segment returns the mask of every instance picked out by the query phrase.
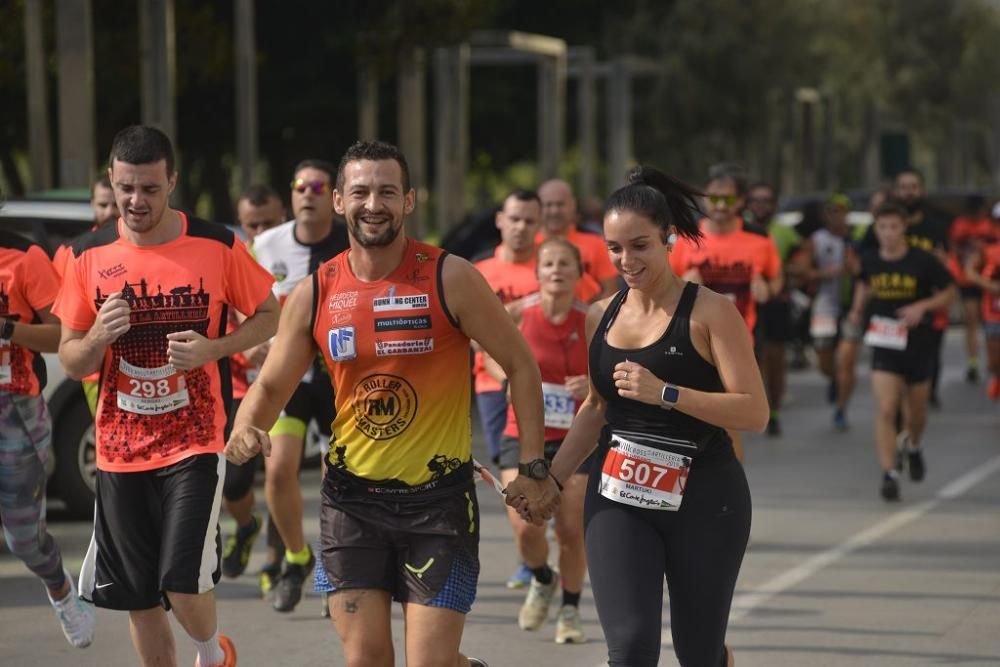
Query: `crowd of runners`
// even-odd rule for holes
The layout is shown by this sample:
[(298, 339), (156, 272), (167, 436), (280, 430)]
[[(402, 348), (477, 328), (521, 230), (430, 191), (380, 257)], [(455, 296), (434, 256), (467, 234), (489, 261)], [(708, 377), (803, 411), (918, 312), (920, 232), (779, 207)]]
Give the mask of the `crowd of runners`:
[[(0, 229), (0, 516), (9, 549), (43, 582), (68, 642), (81, 649), (93, 642), (96, 606), (127, 612), (135, 652), (143, 665), (177, 664), (169, 611), (197, 648), (197, 666), (236, 665), (236, 648), (217, 620), (214, 591), (221, 578), (242, 576), (261, 531), (267, 546), (259, 590), (277, 613), (294, 611), (309, 584), (322, 594), (348, 665), (393, 665), (390, 605), (401, 602), (406, 623), (405, 660), (418, 665), (486, 665), (459, 652), (464, 624), (477, 593), (480, 520), (475, 482), (495, 472), (505, 497), (517, 564), (506, 585), (526, 590), (516, 624), (523, 631), (542, 631), (555, 605), (555, 643), (586, 642), (578, 606), (589, 578), (611, 665), (656, 665), (660, 654), (664, 581), (668, 588), (674, 649), (682, 665), (733, 665), (725, 640), (729, 609), (750, 532), (751, 498), (743, 468), (742, 430), (780, 436), (788, 366), (807, 359), (827, 379), (831, 429), (850, 432), (849, 406), (863, 347), (869, 348), (875, 411), (873, 441), (881, 498), (898, 502), (903, 470), (916, 483), (927, 474), (922, 435), (941, 380), (941, 344), (953, 311), (966, 330), (967, 382), (984, 382), (990, 398), (1000, 399), (1000, 205), (970, 199), (965, 214), (953, 220), (929, 205), (921, 173), (907, 168), (871, 197), (867, 224), (850, 224), (851, 200), (841, 193), (813, 203), (793, 226), (776, 215), (777, 192), (731, 163), (715, 165), (695, 188), (649, 167), (637, 167), (605, 203), (600, 233), (583, 229), (571, 185), (558, 179), (509, 193), (495, 212), (500, 244), (471, 263), (406, 235), (404, 221), (417, 205), (405, 157), (389, 143), (358, 142), (336, 163), (306, 158), (290, 175), (291, 220), (276, 189), (254, 184), (239, 197), (236, 214), (242, 236), (168, 205), (177, 177), (171, 140), (156, 129), (133, 125), (114, 137), (106, 176), (93, 185), (94, 227), (49, 257), (40, 246)], [(45, 352), (57, 352), (68, 376), (82, 381), (96, 422), (98, 472), (94, 532), (77, 584), (45, 526), (45, 479), (52, 429), (43, 398)], [(305, 540), (299, 470), (310, 421), (330, 440), (323, 464), (319, 544)], [(473, 461), (470, 424), (474, 401), (489, 460)], [(224, 508), (236, 527), (223, 540), (218, 518)], [(254, 496), (255, 475), (264, 469), (264, 501)], [(623, 567), (620, 553), (648, 555)], [(980, 330), (985, 338), (986, 365), (979, 367)], [(550, 548), (547, 526), (552, 526), (559, 557)]]

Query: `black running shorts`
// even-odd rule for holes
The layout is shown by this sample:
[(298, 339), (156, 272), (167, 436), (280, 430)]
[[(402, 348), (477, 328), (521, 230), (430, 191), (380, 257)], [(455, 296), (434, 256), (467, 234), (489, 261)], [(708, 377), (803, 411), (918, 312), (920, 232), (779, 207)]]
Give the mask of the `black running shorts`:
[(933, 374), (936, 357), (932, 341), (933, 333), (922, 329), (910, 330), (908, 344), (905, 350), (895, 350), (877, 347), (872, 347), (872, 370), (887, 372), (903, 377), (907, 385), (914, 385), (930, 380)]
[(340, 492), (327, 477), (323, 485), (320, 516), (321, 558), (329, 584), (327, 593), (351, 589), (378, 589), (390, 592), (394, 600), (468, 613), (475, 598), (479, 571), (478, 547), (479, 537), (479, 510), (474, 488), (467, 485), (456, 487), (454, 491), (425, 498), (387, 499)]
[(169, 466), (148, 471), (120, 473), (98, 471), (94, 533), (80, 574), (80, 595), (98, 607), (122, 610), (141, 610), (162, 606), (169, 608), (168, 592), (198, 594), (212, 590), (220, 578), (221, 545), (218, 528), (218, 520), (226, 462), (222, 453), (191, 456)]

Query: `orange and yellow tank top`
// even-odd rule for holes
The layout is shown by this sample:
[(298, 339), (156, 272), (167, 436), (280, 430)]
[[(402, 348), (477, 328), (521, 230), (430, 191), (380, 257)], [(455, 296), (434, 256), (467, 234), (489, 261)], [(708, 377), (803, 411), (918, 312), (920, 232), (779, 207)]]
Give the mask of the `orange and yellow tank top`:
[(442, 265), (446, 252), (434, 247), (409, 239), (403, 260), (394, 272), (381, 281), (367, 282), (358, 279), (350, 268), (350, 249), (320, 266), (314, 278), (313, 335), (323, 355), (334, 390), (336, 410), (328, 462), (333, 467), (366, 480), (418, 486), (447, 475), (471, 459), (470, 384), (470, 342), (448, 310), (442, 292)]

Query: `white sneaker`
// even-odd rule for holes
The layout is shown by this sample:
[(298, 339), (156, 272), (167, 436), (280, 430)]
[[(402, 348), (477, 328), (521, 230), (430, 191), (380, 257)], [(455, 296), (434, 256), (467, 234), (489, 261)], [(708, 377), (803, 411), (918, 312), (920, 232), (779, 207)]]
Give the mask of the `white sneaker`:
[(555, 639), (556, 644), (563, 644), (572, 643), (576, 644), (585, 642), (586, 638), (583, 632), (581, 619), (578, 607), (574, 605), (563, 605), (558, 612)]
[(559, 587), (559, 573), (553, 570), (552, 581), (547, 585), (543, 585), (533, 578), (531, 582), (524, 603), (519, 611), (518, 624), (522, 630), (531, 631), (537, 630), (546, 622), (552, 598)]
[(94, 636), (96, 616), (93, 606), (80, 599), (75, 585), (71, 576), (68, 571), (64, 570), (65, 576), (70, 585), (69, 593), (62, 600), (54, 601), (49, 594), (50, 603), (55, 610), (65, 636), (68, 642), (76, 648), (85, 648), (92, 643)]

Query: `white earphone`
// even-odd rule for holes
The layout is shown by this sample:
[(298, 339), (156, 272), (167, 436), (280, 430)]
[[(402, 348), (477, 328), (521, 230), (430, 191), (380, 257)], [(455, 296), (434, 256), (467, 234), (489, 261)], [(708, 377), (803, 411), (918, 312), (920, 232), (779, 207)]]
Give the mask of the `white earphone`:
[(676, 233), (672, 233), (668, 235), (666, 242), (668, 246), (673, 246), (677, 241), (677, 237)]

